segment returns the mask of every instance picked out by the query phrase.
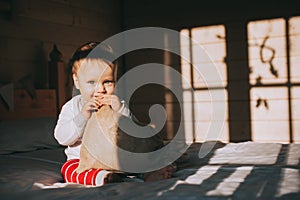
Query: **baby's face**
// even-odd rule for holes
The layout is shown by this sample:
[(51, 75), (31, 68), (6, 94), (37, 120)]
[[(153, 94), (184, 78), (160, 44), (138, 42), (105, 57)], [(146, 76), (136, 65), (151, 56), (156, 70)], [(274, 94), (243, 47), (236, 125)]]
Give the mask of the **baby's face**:
[(115, 85), (114, 80), (113, 71), (110, 66), (106, 63), (102, 61), (97, 61), (85, 60), (83, 61), (82, 61), (81, 65), (76, 75), (74, 73), (73, 77), (76, 88), (79, 89), (82, 96), (85, 101), (87, 101), (92, 98), (95, 94), (95, 93), (108, 94), (113, 94)]

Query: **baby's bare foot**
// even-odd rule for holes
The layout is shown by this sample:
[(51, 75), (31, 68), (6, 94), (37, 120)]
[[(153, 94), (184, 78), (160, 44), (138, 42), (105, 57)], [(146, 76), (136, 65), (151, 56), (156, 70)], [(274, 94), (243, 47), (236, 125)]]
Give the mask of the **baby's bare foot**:
[(155, 181), (171, 178), (172, 175), (174, 171), (174, 168), (170, 165), (168, 166), (167, 166), (158, 170), (151, 172), (145, 173), (144, 176), (144, 181), (146, 182)]

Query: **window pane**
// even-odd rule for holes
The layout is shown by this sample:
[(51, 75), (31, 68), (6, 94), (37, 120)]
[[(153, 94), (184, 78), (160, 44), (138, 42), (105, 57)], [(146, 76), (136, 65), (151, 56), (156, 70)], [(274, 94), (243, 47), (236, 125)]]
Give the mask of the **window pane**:
[[(227, 73), (226, 64), (222, 62), (216, 62), (214, 63), (204, 63), (193, 65), (193, 76), (194, 86), (195, 88), (218, 87), (225, 87), (227, 83), (226, 79), (223, 78), (227, 76)], [(212, 74), (212, 76), (210, 77), (205, 77), (204, 74)]]
[(291, 82), (300, 82), (300, 17), (294, 17), (289, 20), (289, 34), (290, 44), (290, 64), (291, 78)]
[(182, 64), (181, 67), (181, 72), (182, 78), (181, 76), (182, 85), (183, 89), (186, 89), (191, 88), (192, 84), (191, 86), (191, 79), (190, 64)]
[(252, 133), (252, 137), (253, 141), (266, 142), (289, 142), (289, 134), (288, 103), (287, 88), (281, 87), (272, 88), (268, 87), (262, 88), (252, 88), (250, 91), (251, 105)]
[[(250, 83), (253, 85), (258, 84), (264, 84), (281, 83), (285, 83), (287, 80), (287, 75), (286, 58), (277, 58), (279, 59), (274, 59), (272, 63), (276, 66), (285, 66), (276, 68), (274, 72), (271, 72), (270, 64), (268, 63), (262, 63), (260, 59), (255, 59), (249, 60), (249, 64), (251, 67), (250, 79)], [(278, 77), (277, 77), (273, 74), (278, 74)]]
[(189, 31), (186, 29), (184, 29), (180, 31), (180, 42), (181, 60), (181, 65), (182, 83), (182, 87), (185, 89), (190, 88), (191, 84), (191, 77), (190, 64), (191, 66), (190, 59), (190, 49), (189, 44), (190, 46), (189, 37)]
[(292, 116), (293, 134), (293, 141), (296, 142), (300, 143), (300, 87), (292, 87)]
[(193, 116), (192, 99), (192, 93), (189, 91), (184, 91), (183, 94), (183, 99), (184, 101), (183, 105), (184, 118), (184, 124), (185, 138), (187, 142), (192, 142), (194, 138), (193, 127), (194, 123)]
[(249, 56), (250, 78), (250, 83), (253, 85), (257, 84), (278, 83), (285, 83), (287, 80), (287, 72), (286, 49), (286, 38), (285, 23), (284, 19), (275, 19), (271, 20), (265, 20), (250, 22), (248, 25), (248, 36)]
[[(195, 107), (194, 107), (196, 127), (196, 141), (214, 140), (227, 141), (229, 140), (228, 121), (227, 94), (226, 90), (212, 90), (208, 91), (196, 91), (195, 94)], [(224, 126), (222, 130), (217, 130), (222, 126)], [(225, 93), (225, 100), (223, 98)], [(225, 113), (223, 112), (225, 108)], [(214, 97), (214, 99), (211, 98)]]
[(190, 63), (190, 46), (189, 35), (189, 31), (186, 29), (184, 29), (180, 31), (180, 43), (181, 59), (181, 63), (185, 63), (184, 62)]
[[(194, 43), (192, 47), (193, 67), (194, 79), (195, 87), (207, 87), (207, 82), (211, 88), (212, 87), (226, 86), (227, 81), (226, 66), (224, 59), (226, 56), (226, 51), (225, 28), (223, 25), (219, 25), (215, 26), (211, 26), (205, 27), (193, 28), (191, 33)], [(212, 72), (213, 76), (211, 77), (203, 77), (206, 72)], [(219, 72), (217, 75), (215, 70), (216, 68)], [(215, 78), (219, 76), (221, 78)]]
[[(225, 26), (221, 25), (216, 26), (212, 26), (195, 28), (191, 29), (192, 44), (184, 37), (188, 37), (189, 32), (188, 28), (181, 31), (181, 52), (184, 57), (190, 57), (185, 59), (181, 59), (181, 68), (183, 79), (187, 80), (181, 84), (185, 90), (183, 94), (184, 108), (185, 131), (187, 140), (194, 139), (197, 141), (218, 140), (228, 142), (229, 135), (228, 131), (227, 94), (225, 89), (215, 90), (211, 90), (209, 89), (215, 87), (225, 87), (227, 84), (227, 67), (224, 61), (226, 54)], [(188, 62), (191, 56), (192, 65)], [(209, 90), (199, 91), (199, 89), (204, 89), (207, 88)], [(193, 89), (195, 91), (186, 91), (189, 89)], [(215, 99), (211, 99), (211, 93), (214, 98)], [(192, 85), (187, 84), (187, 82), (192, 83)], [(200, 95), (200, 99), (196, 98)], [(210, 135), (206, 135), (209, 131)], [(221, 109), (221, 106), (226, 108)]]

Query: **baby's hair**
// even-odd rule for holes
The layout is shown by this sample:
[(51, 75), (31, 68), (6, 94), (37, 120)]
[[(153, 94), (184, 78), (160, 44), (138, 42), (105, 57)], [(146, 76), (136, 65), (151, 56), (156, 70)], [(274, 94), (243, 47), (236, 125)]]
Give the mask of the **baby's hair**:
[(116, 79), (117, 73), (117, 62), (115, 58), (114, 60), (114, 56), (112, 48), (108, 45), (103, 43), (91, 41), (82, 45), (76, 50), (71, 59), (69, 65), (72, 70), (72, 74), (76, 74), (80, 66), (81, 62), (83, 59), (94, 60), (101, 60), (103, 61), (110, 66), (113, 71), (114, 75), (115, 80)]

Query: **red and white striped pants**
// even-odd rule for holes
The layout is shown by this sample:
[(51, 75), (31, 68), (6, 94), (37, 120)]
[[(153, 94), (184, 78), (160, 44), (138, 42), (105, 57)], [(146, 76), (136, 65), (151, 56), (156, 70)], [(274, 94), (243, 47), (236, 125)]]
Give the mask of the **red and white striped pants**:
[(62, 167), (61, 170), (62, 175), (65, 181), (65, 182), (83, 184), (85, 185), (100, 186), (104, 184), (104, 180), (105, 176), (109, 173), (108, 171), (100, 169), (92, 169), (79, 173), (75, 172), (79, 164), (79, 159), (72, 159), (65, 162)]

